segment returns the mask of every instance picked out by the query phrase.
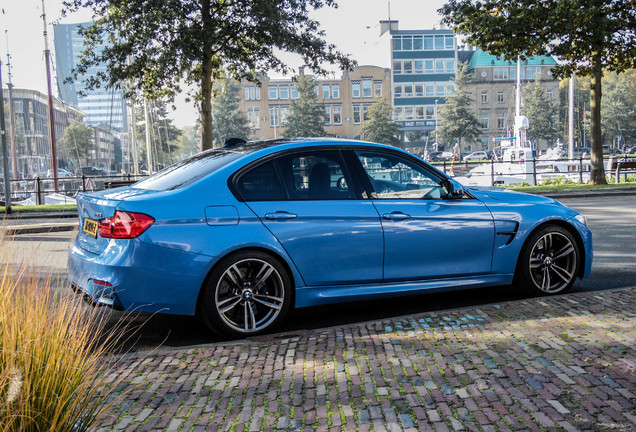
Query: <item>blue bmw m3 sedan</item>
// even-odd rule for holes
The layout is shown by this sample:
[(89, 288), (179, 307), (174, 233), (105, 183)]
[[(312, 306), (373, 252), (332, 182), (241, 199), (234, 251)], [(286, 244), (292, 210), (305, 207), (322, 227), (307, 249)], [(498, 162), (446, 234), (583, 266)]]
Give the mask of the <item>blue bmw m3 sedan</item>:
[(592, 238), (584, 216), (552, 199), (494, 188), (466, 188), (422, 160), (394, 147), (365, 142), (334, 139), (293, 139), (248, 142), (234, 141), (231, 145), (203, 152), (130, 186), (77, 196), (80, 230), (69, 250), (68, 272), (72, 286), (94, 304), (124, 310), (195, 315), (211, 330), (227, 337), (243, 337), (268, 332), (282, 322), (291, 308), (419, 293), (511, 284), (539, 295), (563, 293), (570, 289), (577, 278), (588, 276), (592, 263)]

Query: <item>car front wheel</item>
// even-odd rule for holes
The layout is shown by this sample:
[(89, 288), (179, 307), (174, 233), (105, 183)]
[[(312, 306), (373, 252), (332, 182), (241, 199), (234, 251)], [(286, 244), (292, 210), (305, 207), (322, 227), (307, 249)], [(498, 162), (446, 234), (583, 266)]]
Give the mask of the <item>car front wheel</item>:
[(204, 288), (201, 314), (204, 322), (211, 330), (224, 336), (235, 337), (244, 337), (260, 334), (271, 330), (283, 320), (290, 306), (291, 296), (291, 285), (289, 277), (285, 269), (277, 259), (266, 253), (258, 251), (245, 251), (224, 258), (212, 272)]
[(522, 251), (517, 268), (517, 282), (532, 293), (542, 295), (563, 293), (571, 289), (579, 272), (579, 253), (577, 243), (571, 233), (559, 226), (546, 226), (534, 232), (528, 239)]

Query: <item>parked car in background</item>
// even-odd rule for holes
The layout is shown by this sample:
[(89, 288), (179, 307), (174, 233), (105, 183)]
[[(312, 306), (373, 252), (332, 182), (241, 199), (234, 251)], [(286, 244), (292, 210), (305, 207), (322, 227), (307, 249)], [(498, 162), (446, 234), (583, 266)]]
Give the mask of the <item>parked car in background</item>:
[[(58, 178), (67, 177), (72, 177), (73, 175), (72, 173), (64, 169), (58, 168), (57, 173)], [(52, 178), (54, 177), (54, 173), (53, 169), (48, 169), (46, 177), (48, 178)]]
[(282, 322), (291, 308), (470, 288), (509, 285), (540, 295), (565, 293), (578, 278), (589, 275), (592, 263), (592, 238), (583, 215), (549, 198), (493, 188), (466, 188), (411, 153), (390, 146), (342, 139), (282, 139), (243, 143), (199, 153), (133, 185), (76, 196), (80, 230), (69, 249), (68, 269), (71, 286), (94, 304), (141, 312), (197, 315), (208, 329), (229, 337), (245, 337), (269, 331)]
[(485, 160), (489, 159), (488, 154), (486, 151), (475, 151), (463, 157), (463, 161), (484, 160)]
[(83, 167), (79, 167), (76, 171), (76, 175), (81, 176), (106, 176), (107, 174), (105, 169), (99, 168), (91, 166), (81, 166)]

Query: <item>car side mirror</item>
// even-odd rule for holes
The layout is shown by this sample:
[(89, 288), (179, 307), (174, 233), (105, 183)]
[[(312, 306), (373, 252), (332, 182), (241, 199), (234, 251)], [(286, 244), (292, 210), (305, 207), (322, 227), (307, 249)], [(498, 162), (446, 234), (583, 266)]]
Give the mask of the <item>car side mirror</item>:
[(444, 179), (442, 182), (442, 187), (448, 199), (458, 199), (464, 197), (464, 190), (462, 186), (456, 183), (449, 179)]

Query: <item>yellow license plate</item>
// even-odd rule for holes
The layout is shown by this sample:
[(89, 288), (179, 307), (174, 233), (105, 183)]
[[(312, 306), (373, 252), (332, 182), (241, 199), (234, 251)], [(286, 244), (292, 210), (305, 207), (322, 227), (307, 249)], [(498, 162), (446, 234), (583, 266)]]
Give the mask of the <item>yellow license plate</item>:
[(97, 237), (98, 226), (98, 222), (96, 220), (88, 219), (87, 217), (84, 221), (83, 230), (84, 233), (95, 238)]

